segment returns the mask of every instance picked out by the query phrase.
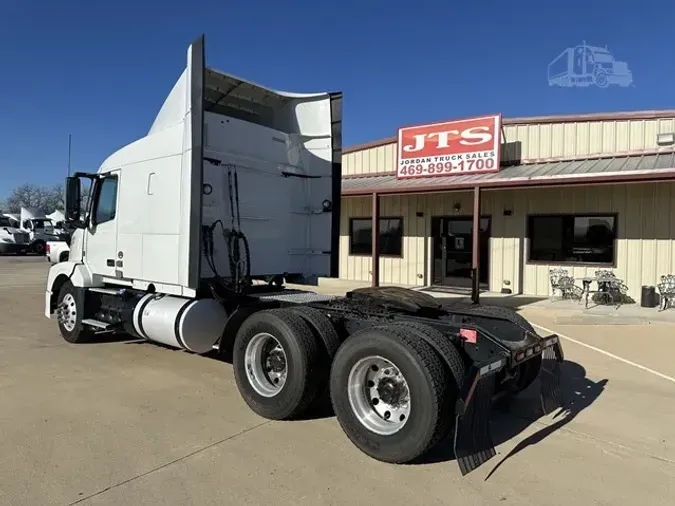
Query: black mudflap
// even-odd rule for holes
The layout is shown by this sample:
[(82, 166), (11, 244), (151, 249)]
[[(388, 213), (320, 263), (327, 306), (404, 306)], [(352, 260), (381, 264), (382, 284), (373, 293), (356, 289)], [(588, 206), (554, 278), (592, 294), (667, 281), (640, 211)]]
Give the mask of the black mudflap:
[(541, 383), (541, 388), (540, 397), (542, 410), (546, 416), (564, 405), (564, 400), (561, 385), (561, 370), (560, 365), (564, 359), (563, 351), (558, 339), (555, 344), (544, 349), (542, 355), (542, 363), (540, 375)]
[(474, 367), (467, 379), (456, 408), (456, 422), (454, 444), (454, 452), (462, 474), (465, 475), (482, 465), (496, 455), (490, 431), (490, 417), (492, 405), (492, 400), (495, 389), (495, 374), (481, 376), (480, 368)]

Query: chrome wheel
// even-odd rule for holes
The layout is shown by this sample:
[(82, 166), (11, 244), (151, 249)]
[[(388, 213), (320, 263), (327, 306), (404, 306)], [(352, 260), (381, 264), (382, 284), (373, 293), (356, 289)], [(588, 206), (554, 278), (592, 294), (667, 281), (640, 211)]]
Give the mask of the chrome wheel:
[(408, 385), (400, 370), (391, 362), (380, 356), (371, 356), (359, 360), (352, 368), (348, 377), (348, 399), (354, 414), (361, 424), (374, 433), (386, 436), (394, 434), (401, 430), (407, 422), (410, 412), (411, 401)]
[(63, 298), (56, 312), (58, 321), (68, 332), (72, 332), (75, 328), (77, 319), (77, 311), (76, 302), (73, 295), (68, 292)]
[(286, 381), (288, 369), (285, 351), (277, 339), (269, 333), (260, 333), (253, 336), (246, 347), (244, 357), (246, 373), (250, 384), (259, 395), (266, 397), (273, 397), (281, 391)]

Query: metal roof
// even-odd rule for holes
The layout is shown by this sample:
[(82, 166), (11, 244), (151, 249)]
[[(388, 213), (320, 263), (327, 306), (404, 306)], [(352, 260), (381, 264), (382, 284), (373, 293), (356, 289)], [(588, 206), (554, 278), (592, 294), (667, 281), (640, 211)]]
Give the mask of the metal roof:
[(363, 195), (373, 193), (410, 193), (462, 189), (476, 186), (485, 187), (512, 187), (556, 185), (608, 182), (649, 181), (675, 179), (675, 153), (666, 153), (635, 156), (621, 156), (580, 160), (543, 162), (503, 167), (499, 172), (453, 176), (444, 176), (397, 179), (396, 174), (382, 174), (351, 176), (344, 176), (342, 182), (342, 195)]
[[(560, 115), (538, 116), (528, 117), (502, 118), (502, 125), (506, 126), (513, 125), (558, 124), (584, 122), (603, 122), (665, 119), (669, 119), (675, 117), (675, 109), (669, 110), (655, 110), (602, 113)], [(395, 136), (350, 146), (343, 149), (343, 154), (381, 146), (389, 144), (395, 144), (398, 139), (396, 135)]]

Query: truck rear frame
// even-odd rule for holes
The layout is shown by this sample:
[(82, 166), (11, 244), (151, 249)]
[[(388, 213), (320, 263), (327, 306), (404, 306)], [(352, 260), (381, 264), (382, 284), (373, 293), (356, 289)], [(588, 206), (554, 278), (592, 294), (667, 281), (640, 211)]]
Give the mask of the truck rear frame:
[[(463, 476), (496, 455), (489, 426), (493, 403), (527, 388), (538, 376), (541, 380), (540, 394), (542, 414), (549, 414), (563, 404), (559, 380), (562, 349), (557, 335), (539, 336), (528, 322), (516, 312), (502, 307), (464, 305), (446, 309), (433, 297), (416, 291), (397, 287), (356, 289), (339, 298), (285, 288), (274, 284), (253, 286), (247, 293), (215, 293), (215, 300), (206, 294), (204, 299), (220, 305), (228, 316), (220, 338), (212, 349), (197, 352), (214, 353), (232, 360), (238, 390), (249, 407), (260, 416), (276, 420), (294, 419), (312, 410), (327, 394), (343, 431), (360, 450), (375, 459), (392, 463), (417, 461), (452, 434), (455, 455)], [(70, 342), (87, 342), (102, 333), (126, 333), (141, 339), (157, 341), (151, 314), (143, 306), (149, 301), (158, 304), (175, 299), (163, 294), (150, 294), (122, 287), (79, 289), (66, 279), (49, 301), (51, 311), (55, 311), (62, 335)], [(176, 341), (162, 342), (194, 352), (195, 346), (186, 337), (199, 331), (196, 326), (210, 323), (178, 317), (172, 325)]]

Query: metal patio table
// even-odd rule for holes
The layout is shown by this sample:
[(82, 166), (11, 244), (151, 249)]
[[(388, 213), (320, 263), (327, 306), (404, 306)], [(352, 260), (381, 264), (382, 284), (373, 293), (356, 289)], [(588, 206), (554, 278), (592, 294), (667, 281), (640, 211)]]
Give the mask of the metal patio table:
[(622, 280), (612, 276), (589, 276), (581, 278), (583, 289), (585, 304), (585, 308), (588, 309), (588, 300), (591, 292), (590, 287), (593, 282), (598, 283), (598, 289), (592, 293), (611, 293), (611, 284), (621, 284)]

